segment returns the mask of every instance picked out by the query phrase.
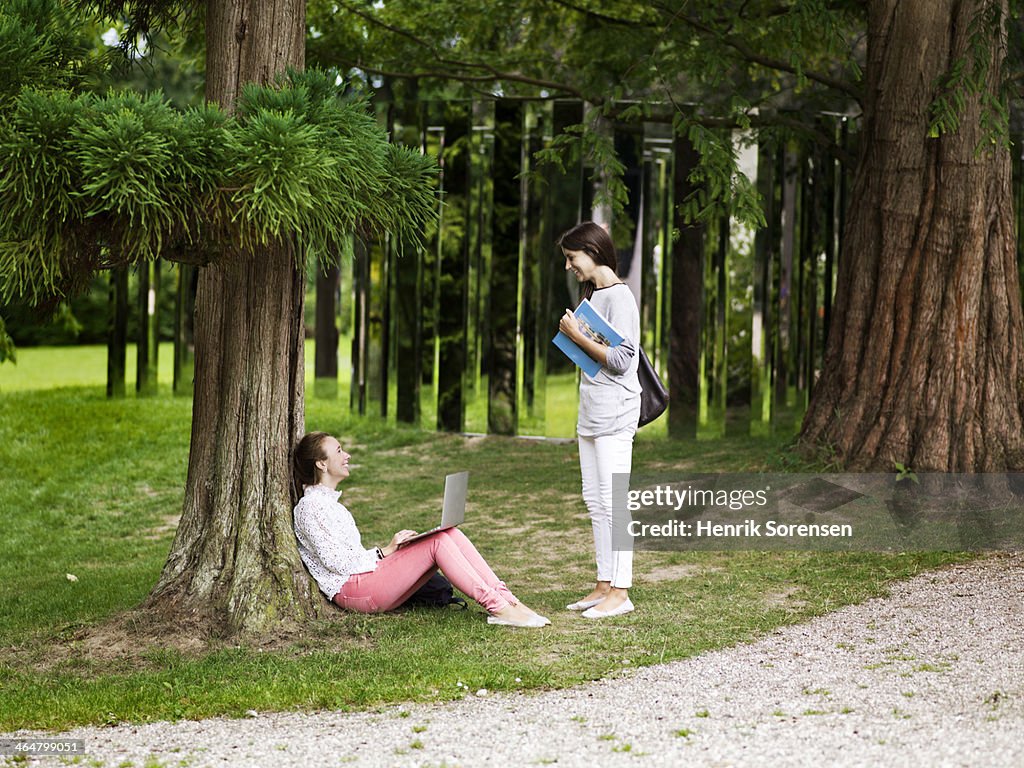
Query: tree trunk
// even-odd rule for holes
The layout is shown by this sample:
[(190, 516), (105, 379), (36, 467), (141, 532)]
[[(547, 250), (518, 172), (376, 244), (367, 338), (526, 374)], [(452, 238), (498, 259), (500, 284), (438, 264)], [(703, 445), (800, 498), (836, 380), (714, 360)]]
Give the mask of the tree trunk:
[(674, 223), (680, 235), (672, 240), (671, 295), (668, 371), (670, 402), (668, 417), (668, 431), (671, 438), (695, 438), (697, 434), (700, 392), (700, 337), (703, 312), (703, 274), (705, 225), (687, 225), (682, 218), (678, 204), (695, 190), (688, 175), (698, 160), (697, 151), (686, 137), (677, 137), (675, 141), (675, 162), (673, 174), (674, 198), (677, 204)]
[[(1006, 48), (1005, 23), (995, 29), (982, 15), (986, 0), (938, 0), (928, 3), (879, 0), (869, 3), (867, 85), (861, 153), (853, 186), (833, 318), (821, 377), (814, 391), (802, 431), (801, 442), (850, 469), (891, 471), (897, 461), (919, 471), (982, 472), (1021, 468), (1024, 400), (1024, 332), (1015, 256), (1009, 149), (987, 141), (980, 98), (968, 93), (957, 131), (929, 137), (930, 107), (937, 93), (935, 84), (960, 58), (970, 67), (987, 67), (985, 90), (997, 95)], [(972, 54), (972, 29), (981, 54)], [(1006, 0), (998, 3), (1005, 20)]]
[(315, 316), (315, 379), (316, 397), (338, 399), (338, 367), (339, 333), (337, 325), (338, 307), (338, 297), (341, 280), (340, 264), (336, 259), (325, 269), (318, 269), (316, 279)]
[[(145, 605), (167, 618), (221, 635), (260, 635), (292, 626), (315, 615), (320, 601), (299, 558), (292, 528), (289, 451), (304, 429), (303, 400), (303, 311), (304, 279), (288, 243), (279, 243), (256, 252), (236, 253), (221, 265), (203, 268), (198, 280), (195, 326), (195, 383), (192, 434), (184, 506), (173, 547), (160, 579)], [(304, 61), (304, 3), (299, 0), (236, 0), (207, 3), (207, 98), (230, 110), (245, 82), (268, 82), (287, 67), (301, 68)]]

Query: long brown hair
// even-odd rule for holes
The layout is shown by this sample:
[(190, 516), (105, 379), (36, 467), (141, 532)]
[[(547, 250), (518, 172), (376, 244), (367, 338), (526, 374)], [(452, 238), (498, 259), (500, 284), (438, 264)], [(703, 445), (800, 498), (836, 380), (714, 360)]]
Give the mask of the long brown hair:
[[(610, 235), (602, 226), (592, 221), (586, 221), (578, 224), (561, 234), (557, 240), (557, 245), (563, 250), (582, 251), (589, 255), (598, 266), (607, 266), (617, 273), (617, 253)], [(593, 281), (585, 281), (582, 285), (582, 298), (590, 298), (593, 294), (595, 287)]]
[(323, 441), (331, 436), (325, 432), (310, 432), (305, 435), (296, 446), (293, 452), (292, 458), (293, 500), (294, 504), (303, 496), (303, 486), (318, 484), (322, 473), (315, 463), (327, 457), (323, 447)]

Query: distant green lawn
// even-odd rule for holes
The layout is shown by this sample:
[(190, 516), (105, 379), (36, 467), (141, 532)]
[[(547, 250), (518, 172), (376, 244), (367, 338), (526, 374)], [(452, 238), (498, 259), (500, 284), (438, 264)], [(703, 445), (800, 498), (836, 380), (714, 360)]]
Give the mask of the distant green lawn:
[[(17, 364), (0, 364), (0, 395), (8, 392), (66, 387), (105, 387), (107, 371), (107, 348), (101, 344), (57, 347), (24, 347), (17, 350)], [(158, 354), (158, 380), (161, 386), (170, 387), (173, 382), (173, 343), (165, 342), (160, 344)], [(126, 356), (126, 388), (128, 392), (134, 391), (137, 356), (136, 345), (128, 344)], [(307, 382), (312, 384), (314, 372), (314, 344), (310, 339), (306, 344), (305, 364)], [(339, 366), (340, 384), (347, 387), (350, 374), (346, 357)]]
[[(0, 363), (0, 395), (11, 392), (69, 387), (106, 387), (107, 348), (101, 345), (83, 345), (62, 347), (25, 347), (17, 349), (17, 364)], [(165, 343), (160, 345), (158, 357), (160, 382), (169, 385), (173, 379), (172, 344)], [(126, 387), (128, 391), (133, 391), (137, 358), (135, 345), (128, 345), (126, 359)]]
[[(17, 364), (0, 364), (0, 397), (3, 393), (70, 387), (106, 387), (107, 348), (101, 344), (59, 347), (25, 347), (17, 350)], [(524, 413), (521, 417), (520, 433), (554, 437), (572, 437), (575, 433), (576, 405), (576, 377), (572, 374), (549, 375), (541, 409), (536, 414)], [(487, 376), (482, 376), (478, 393), (468, 392), (465, 425), (466, 432), (487, 432)], [(333, 399), (338, 400), (342, 410), (348, 407), (349, 385), (351, 380), (350, 337), (342, 337), (339, 346), (339, 375)], [(169, 391), (173, 381), (173, 344), (161, 343), (158, 354), (158, 381), (161, 391)], [(321, 399), (321, 384), (314, 379), (315, 344), (307, 339), (305, 346), (306, 395), (311, 399)], [(422, 386), (420, 424), (429, 430), (435, 426), (436, 412), (433, 391), (429, 386)], [(136, 378), (136, 345), (127, 346), (126, 365), (126, 390), (132, 397)], [(396, 410), (397, 387), (392, 379), (389, 392), (389, 412), (393, 423)], [(663, 436), (667, 430), (662, 420), (644, 429), (647, 436)]]
[[(456, 699), (468, 689), (523, 690), (560, 687), (741, 642), (778, 627), (883, 593), (891, 581), (957, 559), (944, 554), (874, 554), (638, 552), (636, 559), (635, 613), (616, 621), (593, 623), (563, 609), (588, 589), (593, 579), (590, 526), (580, 497), (578, 459), (575, 444), (505, 438), (467, 438), (349, 416), (345, 401), (307, 399), (307, 426), (337, 433), (353, 455), (354, 470), (343, 497), (359, 522), (368, 545), (383, 542), (399, 527), (424, 527), (436, 517), (444, 471), (468, 468), (473, 474), (465, 530), (514, 591), (554, 621), (550, 628), (529, 632), (489, 626), (476, 605), (466, 612), (423, 609), (373, 617), (339, 612), (285, 649), (220, 646), (203, 655), (155, 649), (133, 657), (96, 658), (73, 639), (80, 629), (137, 605), (155, 583), (172, 541), (185, 483), (191, 401), (168, 394), (112, 401), (103, 396), (103, 356), (87, 350), (38, 353), (45, 370), (32, 372), (33, 351), (25, 349), (17, 369), (0, 365), (0, 517), (4, 522), (0, 554), (0, 732), (24, 727), (61, 729), (73, 724), (202, 717), (259, 710), (367, 707), (389, 702)], [(637, 442), (633, 466), (721, 471), (777, 466), (781, 439), (669, 442), (645, 433)], [(88, 379), (89, 386), (67, 386), (69, 375)]]

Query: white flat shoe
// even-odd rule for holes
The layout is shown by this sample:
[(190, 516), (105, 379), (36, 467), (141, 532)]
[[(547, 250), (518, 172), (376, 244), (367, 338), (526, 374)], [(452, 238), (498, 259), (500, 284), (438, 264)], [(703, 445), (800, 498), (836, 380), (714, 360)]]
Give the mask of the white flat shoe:
[(635, 608), (631, 600), (627, 598), (624, 602), (614, 609), (603, 611), (596, 607), (593, 607), (583, 612), (582, 617), (590, 619), (596, 619), (605, 618), (622, 615), (632, 612)]
[(572, 611), (583, 611), (597, 605), (605, 599), (602, 597), (594, 600), (583, 600), (572, 603), (566, 606), (566, 609)]
[(532, 628), (539, 628), (550, 624), (550, 621), (544, 617), (537, 615), (532, 616), (522, 621), (507, 619), (490, 614), (487, 618), (487, 623), (493, 625), (499, 625)]

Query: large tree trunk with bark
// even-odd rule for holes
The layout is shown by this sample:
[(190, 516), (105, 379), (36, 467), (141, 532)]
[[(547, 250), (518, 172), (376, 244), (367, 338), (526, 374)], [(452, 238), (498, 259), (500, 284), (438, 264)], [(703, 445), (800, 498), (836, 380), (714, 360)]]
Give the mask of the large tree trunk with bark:
[[(292, 525), (289, 458), (291, 447), (303, 431), (303, 312), (304, 278), (289, 243), (279, 243), (256, 251), (230, 254), (221, 264), (201, 270), (196, 299), (194, 409), (188, 475), (183, 512), (167, 564), (145, 607), (183, 624), (197, 626), (218, 635), (261, 635), (294, 626), (315, 615), (320, 601), (298, 556)], [(230, 110), (245, 83), (270, 81), (287, 67), (301, 68), (304, 62), (304, 0), (210, 0), (207, 9), (207, 98)]]
[(980, 472), (1022, 468), (1024, 427), (1024, 333), (1015, 253), (1009, 150), (986, 139), (981, 98), (968, 94), (958, 131), (929, 136), (930, 108), (937, 94), (937, 82), (961, 58), (968, 67), (987, 67), (985, 90), (996, 95), (1006, 50), (1005, 28), (995, 29), (982, 16), (986, 0), (935, 0), (929, 3), (877, 0), (869, 3), (867, 86), (859, 162), (852, 191), (832, 325), (821, 376), (814, 390), (801, 434), (802, 442), (850, 469), (891, 471), (896, 461), (920, 471)]

